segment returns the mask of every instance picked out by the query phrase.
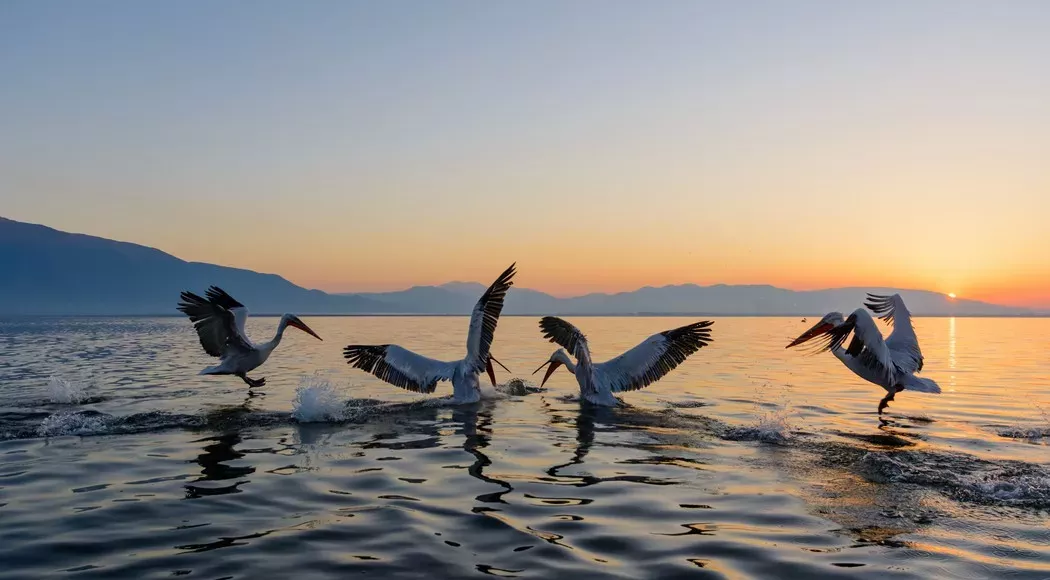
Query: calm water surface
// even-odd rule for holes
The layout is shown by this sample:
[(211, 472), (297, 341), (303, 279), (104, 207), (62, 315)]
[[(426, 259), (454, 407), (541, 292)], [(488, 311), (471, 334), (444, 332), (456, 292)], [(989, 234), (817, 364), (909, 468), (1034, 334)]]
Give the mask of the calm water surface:
[[(599, 410), (581, 407), (572, 375), (559, 371), (541, 393), (503, 387), (475, 406), (454, 407), (393, 388), (343, 364), (340, 347), (348, 343), (395, 342), (437, 358), (463, 356), (466, 317), (309, 318), (324, 343), (292, 330), (268, 363), (252, 376), (268, 378), (262, 396), (249, 397), (238, 379), (195, 375), (212, 361), (202, 352), (190, 325), (182, 319), (0, 319), (0, 578), (70, 577), (75, 578), (341, 578), (351, 574), (397, 577), (677, 577), (848, 577), (1050, 578), (1050, 319), (919, 319), (915, 323), (926, 358), (924, 375), (941, 383), (942, 395), (902, 392), (881, 424), (875, 412), (882, 390), (854, 377), (830, 355), (808, 357), (782, 347), (809, 326), (796, 318), (716, 318), (713, 344), (647, 390), (625, 394), (622, 408)], [(576, 318), (598, 360), (614, 356), (653, 333), (687, 323), (683, 318)], [(501, 319), (493, 353), (515, 372), (498, 380), (525, 379), (556, 348), (541, 339), (535, 318)], [(277, 319), (250, 319), (248, 333), (260, 341), (272, 335)]]

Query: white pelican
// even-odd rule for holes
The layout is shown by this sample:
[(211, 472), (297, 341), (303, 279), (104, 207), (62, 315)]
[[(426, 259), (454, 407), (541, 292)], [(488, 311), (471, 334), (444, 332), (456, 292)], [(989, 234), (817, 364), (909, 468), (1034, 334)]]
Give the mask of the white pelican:
[[(573, 325), (557, 317), (545, 317), (539, 322), (545, 338), (562, 347), (554, 352), (533, 374), (550, 364), (541, 385), (542, 386), (560, 365), (564, 365), (569, 372), (573, 373), (580, 387), (581, 396), (587, 401), (595, 405), (614, 406), (618, 402), (614, 394), (643, 388), (658, 380), (675, 368), (688, 357), (711, 342), (711, 321), (703, 321), (653, 335), (637, 346), (617, 357), (603, 363), (592, 363), (586, 337)], [(566, 350), (576, 358), (578, 364), (573, 364)]]
[[(866, 306), (895, 327), (885, 342), (872, 316), (863, 308), (856, 309), (847, 319), (840, 312), (832, 312), (824, 316), (822, 320), (789, 344), (786, 348), (794, 347), (817, 337), (823, 338), (814, 352), (831, 351), (844, 365), (860, 377), (886, 389), (887, 395), (879, 402), (878, 411), (880, 415), (897, 393), (906, 389), (929, 393), (940, 393), (941, 389), (935, 381), (914, 376), (923, 368), (923, 358), (911, 320), (911, 315), (899, 294), (884, 296), (869, 293)], [(842, 345), (852, 330), (853, 338), (847, 348), (843, 349)]]
[(248, 339), (244, 329), (249, 310), (220, 288), (213, 286), (206, 291), (206, 299), (190, 292), (182, 292), (177, 309), (187, 315), (194, 324), (201, 344), (207, 354), (220, 359), (219, 365), (204, 368), (199, 375), (234, 375), (240, 377), (251, 389), (265, 385), (265, 378), (251, 379), (246, 374), (262, 365), (281, 341), (286, 327), (293, 326), (321, 340), (319, 336), (296, 316), (291, 314), (284, 314), (281, 318), (274, 338), (268, 342), (257, 344)]
[(467, 342), (467, 353), (464, 359), (446, 362), (425, 357), (394, 344), (378, 345), (350, 345), (344, 348), (344, 356), (351, 366), (365, 371), (390, 384), (418, 393), (434, 393), (437, 381), (451, 381), (453, 385), (453, 401), (459, 404), (477, 402), (480, 398), (478, 374), (486, 370), (494, 387), (496, 383), (492, 364), (493, 360), (506, 370), (511, 372), (490, 354), (490, 348), (508, 289), (513, 285), (512, 279), (516, 272), (512, 263), (483, 294), (474, 307), (470, 321)]

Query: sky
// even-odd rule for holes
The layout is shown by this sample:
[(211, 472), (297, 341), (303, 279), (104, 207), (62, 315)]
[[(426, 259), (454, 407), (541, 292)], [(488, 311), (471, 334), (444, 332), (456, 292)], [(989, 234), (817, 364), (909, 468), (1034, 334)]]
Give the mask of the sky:
[(860, 2), (545, 0), (526, 2), (454, 1), (183, 2), (3, 0), (0, 14), (0, 216), (157, 247), (182, 258), (278, 273), (301, 285), (332, 291), (373, 291), (458, 280), (490, 281), (512, 261), (519, 263), (518, 285), (564, 295), (682, 283), (754, 283), (801, 289), (847, 286), (891, 286), (931, 290), (1012, 305), (1050, 307), (1050, 1), (940, 0)]

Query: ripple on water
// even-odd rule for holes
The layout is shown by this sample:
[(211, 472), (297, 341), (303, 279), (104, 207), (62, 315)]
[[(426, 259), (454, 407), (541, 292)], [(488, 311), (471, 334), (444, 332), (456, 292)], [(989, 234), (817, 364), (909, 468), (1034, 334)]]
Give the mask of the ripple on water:
[[(751, 354), (732, 345), (760, 348), (764, 339), (783, 350), (776, 319), (732, 321), (725, 333), (742, 332), (748, 341), (723, 340), (722, 357), (699, 357), (646, 391), (624, 394), (623, 406), (598, 410), (579, 403), (571, 376), (557, 373), (545, 390), (513, 377), (476, 405), (454, 406), (442, 394), (420, 398), (346, 369), (338, 353), (292, 337), (266, 365), (268, 385), (261, 396), (248, 398), (238, 380), (194, 375), (207, 362), (189, 324), (180, 319), (36, 323), (17, 340), (59, 353), (54, 369), (34, 369), (0, 330), (0, 383), (21, 394), (0, 404), (0, 501), (0, 579), (44, 577), (66, 570), (84, 577), (451, 577), (687, 577), (929, 577), (1050, 576), (1046, 446), (1027, 444), (1044, 436), (1039, 418), (996, 407), (994, 417), (969, 418), (950, 405), (938, 409), (935, 422), (921, 416), (929, 398), (904, 398), (890, 409), (913, 409), (878, 424), (870, 394), (824, 361), (770, 358), (758, 379), (743, 376)], [(446, 348), (447, 337), (462, 330), (460, 319), (321, 319), (310, 323), (322, 334), (414, 340), (435, 356), (462, 351), (461, 338)], [(979, 416), (995, 398), (972, 398), (989, 373), (960, 374), (952, 402)], [(106, 376), (84, 399), (46, 393), (47, 376)], [(534, 320), (507, 318), (500, 325), (500, 343), (527, 352), (535, 338)], [(648, 335), (655, 320), (593, 319), (588, 325), (609, 325), (608, 338)], [(250, 320), (249, 334), (272, 332), (274, 319)], [(951, 447), (962, 438), (993, 450), (977, 458), (979, 450)], [(927, 355), (931, 376), (939, 373), (935, 338)], [(821, 386), (804, 392), (779, 387), (789, 381)], [(1031, 430), (1015, 441), (1008, 436), (1011, 423)], [(1026, 461), (1006, 461), (994, 455), (1005, 448)], [(509, 365), (534, 368), (530, 355)], [(1013, 359), (990, 360), (1013, 369)], [(962, 337), (957, 360), (966, 360)]]

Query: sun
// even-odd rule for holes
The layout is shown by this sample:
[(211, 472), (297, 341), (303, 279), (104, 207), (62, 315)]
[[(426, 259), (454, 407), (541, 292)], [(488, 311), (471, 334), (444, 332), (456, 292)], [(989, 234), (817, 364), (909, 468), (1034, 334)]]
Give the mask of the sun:
[(948, 297), (952, 299), (954, 299), (958, 296), (953, 292), (949, 292), (951, 293), (948, 293)]

